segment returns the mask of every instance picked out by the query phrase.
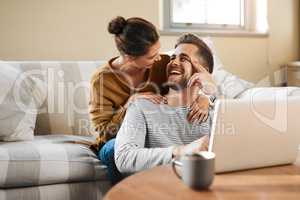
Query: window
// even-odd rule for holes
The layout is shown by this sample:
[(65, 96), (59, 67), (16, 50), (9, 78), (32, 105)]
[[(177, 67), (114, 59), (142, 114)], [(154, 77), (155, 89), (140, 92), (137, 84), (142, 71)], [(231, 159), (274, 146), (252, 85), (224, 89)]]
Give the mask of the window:
[(268, 29), (267, 18), (267, 0), (161, 0), (163, 18), (161, 27), (163, 31), (176, 32), (185, 32), (187, 31), (209, 33), (247, 33), (266, 34)]

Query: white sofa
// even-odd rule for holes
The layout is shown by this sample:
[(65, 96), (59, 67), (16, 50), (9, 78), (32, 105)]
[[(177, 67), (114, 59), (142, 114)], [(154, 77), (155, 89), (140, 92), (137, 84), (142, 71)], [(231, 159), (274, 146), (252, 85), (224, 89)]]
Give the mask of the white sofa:
[(111, 186), (107, 178), (106, 167), (100, 162), (95, 154), (84, 143), (94, 141), (93, 132), (89, 122), (88, 109), (89, 81), (92, 73), (102, 62), (4, 62), (29, 75), (43, 81), (45, 93), (43, 104), (39, 109), (36, 122), (34, 140), (27, 141), (7, 142), (0, 142), (0, 200), (42, 200), (46, 199), (65, 200), (77, 200), (82, 199), (97, 200), (101, 199)]
[[(31, 141), (7, 142), (0, 142), (0, 200), (14, 200), (18, 199), (27, 200), (37, 200), (52, 199), (59, 200), (96, 199), (100, 200), (110, 187), (111, 187), (106, 177), (106, 167), (98, 160), (96, 155), (86, 145), (73, 142), (80, 141), (81, 143), (94, 140), (93, 129), (90, 124), (88, 113), (89, 82), (91, 75), (95, 69), (103, 63), (99, 61), (69, 62), (49, 62), (45, 61), (41, 62), (15, 62), (11, 61), (6, 63), (41, 80), (45, 83), (46, 94), (43, 105), (40, 107), (35, 129), (35, 139)], [(254, 85), (236, 78), (227, 73), (222, 69), (217, 69), (214, 75), (219, 83), (219, 87), (227, 98), (236, 98), (242, 94), (246, 89)]]

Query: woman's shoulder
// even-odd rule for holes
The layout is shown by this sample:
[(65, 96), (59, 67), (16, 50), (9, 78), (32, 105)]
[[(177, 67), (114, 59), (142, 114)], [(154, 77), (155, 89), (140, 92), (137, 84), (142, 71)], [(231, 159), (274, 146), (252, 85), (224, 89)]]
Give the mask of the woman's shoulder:
[(98, 67), (97, 68), (93, 73), (91, 77), (91, 83), (98, 82), (101, 80), (106, 82), (106, 80), (110, 81), (114, 79), (114, 76), (111, 68), (109, 63), (111, 62), (109, 61), (104, 64)]

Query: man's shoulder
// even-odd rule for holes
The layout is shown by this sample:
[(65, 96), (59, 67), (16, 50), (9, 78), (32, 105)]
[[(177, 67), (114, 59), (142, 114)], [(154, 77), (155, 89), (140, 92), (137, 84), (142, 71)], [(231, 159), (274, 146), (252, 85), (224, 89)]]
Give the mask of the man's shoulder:
[(130, 122), (134, 121), (134, 123), (140, 123), (143, 121), (148, 121), (148, 120), (153, 118), (153, 114), (157, 113), (157, 112), (159, 109), (156, 104), (154, 104), (150, 101), (146, 99), (138, 99), (131, 103), (130, 103), (126, 112), (126, 114), (125, 121)]
[(141, 108), (155, 107), (159, 106), (158, 105), (151, 102), (150, 100), (142, 98), (137, 98), (132, 104), (132, 105), (137, 106)]
[(147, 111), (151, 111), (158, 110), (160, 105), (159, 104), (155, 104), (151, 102), (151, 101), (147, 99), (140, 98), (138, 99), (137, 99), (133, 102), (130, 104), (129, 108), (132, 107), (133, 107), (143, 113)]

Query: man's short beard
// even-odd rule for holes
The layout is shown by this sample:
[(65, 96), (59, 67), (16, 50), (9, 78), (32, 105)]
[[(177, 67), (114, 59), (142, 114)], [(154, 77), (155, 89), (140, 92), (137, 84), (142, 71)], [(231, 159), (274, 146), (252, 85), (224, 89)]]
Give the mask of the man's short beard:
[(188, 79), (184, 78), (184, 79), (179, 82), (180, 83), (168, 82), (167, 85), (168, 87), (176, 91), (179, 91), (184, 89), (187, 88)]

